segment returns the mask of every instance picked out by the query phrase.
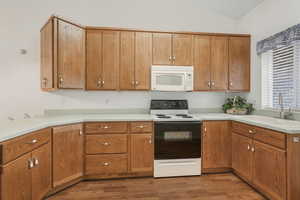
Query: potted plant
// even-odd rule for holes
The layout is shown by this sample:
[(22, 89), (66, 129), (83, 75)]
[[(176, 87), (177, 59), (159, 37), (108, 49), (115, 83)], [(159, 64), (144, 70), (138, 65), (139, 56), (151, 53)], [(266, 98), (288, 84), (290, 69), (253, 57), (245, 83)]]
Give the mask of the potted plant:
[(230, 114), (242, 115), (249, 114), (254, 110), (253, 105), (254, 104), (248, 103), (247, 104), (247, 100), (245, 98), (238, 96), (234, 96), (236, 97), (228, 98), (227, 98), (225, 103), (222, 107), (224, 112)]

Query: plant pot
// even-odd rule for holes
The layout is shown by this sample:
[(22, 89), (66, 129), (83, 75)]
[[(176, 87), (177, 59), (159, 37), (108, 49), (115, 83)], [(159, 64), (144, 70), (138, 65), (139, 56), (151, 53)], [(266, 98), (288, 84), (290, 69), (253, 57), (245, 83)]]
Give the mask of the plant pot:
[(248, 111), (247, 109), (243, 108), (230, 108), (232, 109), (227, 109), (226, 112), (227, 114), (240, 115), (246, 115)]

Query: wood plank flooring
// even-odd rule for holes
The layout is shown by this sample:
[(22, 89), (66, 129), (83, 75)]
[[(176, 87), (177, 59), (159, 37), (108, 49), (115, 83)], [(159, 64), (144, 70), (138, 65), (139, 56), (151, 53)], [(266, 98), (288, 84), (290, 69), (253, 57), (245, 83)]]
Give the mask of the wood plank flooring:
[(143, 178), (127, 179), (113, 180), (91, 181), (82, 182), (47, 199), (48, 200), (265, 200), (265, 198), (260, 195), (249, 186), (234, 175), (230, 173), (226, 174), (217, 174), (192, 177), (162, 178), (158, 179), (150, 178)]

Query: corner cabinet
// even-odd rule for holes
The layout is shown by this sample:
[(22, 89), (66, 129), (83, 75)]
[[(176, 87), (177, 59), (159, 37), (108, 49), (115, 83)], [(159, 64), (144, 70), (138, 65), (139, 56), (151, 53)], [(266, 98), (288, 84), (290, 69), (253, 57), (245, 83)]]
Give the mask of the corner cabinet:
[(64, 20), (52, 17), (47, 23), (41, 30), (41, 89), (46, 91), (58, 89), (85, 89), (85, 29), (82, 27), (68, 22)]
[(83, 150), (84, 140), (83, 129), (82, 124), (74, 124), (76, 125), (71, 125), (56, 127), (53, 128), (53, 186), (54, 188), (70, 182), (82, 177), (83, 175), (83, 155), (84, 157)]

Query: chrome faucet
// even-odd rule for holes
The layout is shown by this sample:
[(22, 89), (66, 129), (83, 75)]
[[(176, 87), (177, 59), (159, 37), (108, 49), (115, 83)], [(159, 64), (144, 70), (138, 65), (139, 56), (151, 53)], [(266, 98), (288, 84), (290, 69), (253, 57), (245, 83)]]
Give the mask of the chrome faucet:
[(282, 93), (279, 93), (279, 101), (280, 109), (279, 118), (284, 119), (289, 119), (293, 117), (293, 115), (291, 106), (290, 104), (288, 112), (285, 112), (284, 109), (283, 97)]
[(280, 107), (279, 118), (284, 119), (285, 117), (284, 107), (283, 102), (283, 98), (282, 93), (279, 93), (279, 101), (278, 99)]

